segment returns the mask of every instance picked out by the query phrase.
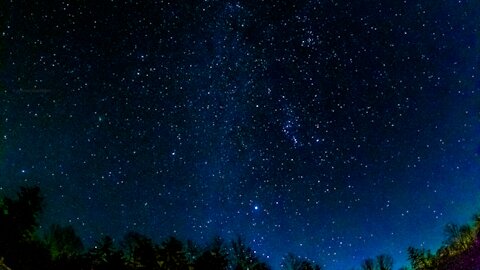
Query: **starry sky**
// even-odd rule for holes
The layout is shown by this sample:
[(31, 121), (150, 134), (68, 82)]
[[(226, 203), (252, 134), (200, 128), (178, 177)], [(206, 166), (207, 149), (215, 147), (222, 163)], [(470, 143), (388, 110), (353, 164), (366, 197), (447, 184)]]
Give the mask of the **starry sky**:
[(285, 252), (308, 257), (332, 270), (358, 266), (364, 258), (388, 252), (400, 265), (405, 263), (408, 245), (437, 249), (443, 238), (443, 226), (449, 222), (465, 223), (480, 206), (480, 117), (480, 2), (475, 0), (302, 0), (294, 1), (186, 0), (34, 1), (0, 0), (0, 193), (13, 194), (20, 185), (39, 185), (47, 199), (42, 226), (53, 223), (72, 224), (88, 246), (105, 233), (119, 239), (130, 230), (141, 232), (159, 241), (170, 235), (203, 243), (217, 234), (229, 240), (240, 233), (262, 258), (277, 269)]

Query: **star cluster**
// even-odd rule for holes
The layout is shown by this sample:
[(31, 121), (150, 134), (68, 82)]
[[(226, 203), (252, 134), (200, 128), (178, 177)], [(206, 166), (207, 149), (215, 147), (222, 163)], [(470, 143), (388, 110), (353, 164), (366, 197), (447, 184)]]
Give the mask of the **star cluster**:
[(244, 234), (256, 252), (278, 267), (283, 255), (290, 251), (335, 269), (357, 266), (363, 258), (389, 252), (400, 264), (406, 260), (405, 249), (410, 245), (438, 248), (443, 225), (451, 221), (465, 221), (477, 208), (479, 200), (479, 100), (480, 7), (477, 1), (462, 0), (368, 1), (305, 0), (297, 1), (198, 1), (2, 1), (1, 23), (0, 176), (0, 190), (8, 193), (25, 184), (40, 185), (48, 200), (43, 222), (72, 224), (88, 244), (106, 233), (120, 239), (129, 230), (139, 231), (159, 240), (170, 235), (206, 242), (217, 234), (228, 239)]

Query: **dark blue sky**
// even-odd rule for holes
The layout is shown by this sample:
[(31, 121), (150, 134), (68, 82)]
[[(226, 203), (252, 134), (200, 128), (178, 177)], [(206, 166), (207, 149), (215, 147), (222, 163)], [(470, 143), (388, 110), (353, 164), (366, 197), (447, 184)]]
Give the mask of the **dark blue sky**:
[(170, 235), (202, 242), (217, 234), (228, 239), (243, 234), (253, 248), (276, 268), (287, 251), (311, 258), (332, 270), (358, 266), (363, 259), (383, 253), (391, 254), (399, 264), (405, 262), (408, 245), (437, 249), (441, 243), (443, 226), (449, 222), (466, 223), (480, 204), (479, 157), (479, 96), (480, 10), (479, 1), (338, 1), (334, 0), (318, 1), (162, 1), (48, 1), (1, 1), (1, 29), (0, 168), (0, 190), (8, 195), (22, 185), (40, 185), (48, 201), (42, 224), (72, 224), (88, 245), (106, 233), (119, 240), (130, 229), (144, 233), (158, 241)]

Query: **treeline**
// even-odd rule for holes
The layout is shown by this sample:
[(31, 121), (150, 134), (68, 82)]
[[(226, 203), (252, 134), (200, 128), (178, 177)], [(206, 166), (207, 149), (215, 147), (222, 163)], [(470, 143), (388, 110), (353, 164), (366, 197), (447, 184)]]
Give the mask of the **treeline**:
[[(208, 244), (201, 246), (191, 241), (183, 242), (172, 236), (158, 245), (146, 236), (135, 232), (128, 232), (118, 244), (110, 237), (106, 236), (95, 243), (93, 247), (86, 248), (71, 226), (52, 225), (41, 234), (38, 229), (38, 219), (43, 209), (43, 198), (38, 187), (21, 187), (15, 199), (7, 197), (0, 198), (0, 270), (60, 269), (83, 270), (130, 270), (134, 269), (169, 270), (267, 270), (272, 268), (260, 259), (241, 237), (227, 242), (218, 237), (213, 238)], [(476, 216), (472, 225), (459, 226), (451, 224), (446, 227), (446, 239), (444, 245), (435, 254), (429, 251), (410, 247), (408, 251), (411, 267), (405, 267), (400, 269), (427, 270), (480, 270), (480, 216)], [(321, 266), (307, 259), (290, 254), (284, 257), (281, 267), (284, 270), (321, 270)], [(363, 270), (393, 270), (393, 258), (388, 255), (380, 255), (373, 259), (366, 259), (359, 267)]]
[[(47, 269), (52, 270), (130, 270), (134, 269), (169, 270), (222, 270), (226, 269), (245, 270), (267, 270), (271, 268), (257, 256), (241, 237), (227, 243), (219, 237), (214, 238), (204, 246), (200, 246), (191, 241), (183, 242), (172, 236), (159, 244), (154, 243), (151, 239), (144, 235), (134, 232), (128, 232), (118, 244), (111, 237), (106, 236), (95, 243), (93, 247), (86, 249), (72, 226), (51, 225), (45, 232), (40, 233), (38, 229), (38, 219), (43, 209), (43, 198), (38, 187), (21, 187), (15, 199), (4, 197), (0, 199), (0, 270), (10, 269), (15, 270)], [(319, 266), (308, 260), (289, 254), (284, 261), (284, 269), (320, 270)]]
[(408, 248), (409, 259), (414, 270), (480, 270), (480, 215), (476, 214), (473, 218), (472, 224), (459, 225), (453, 224), (449, 224), (444, 228), (445, 236), (443, 246), (434, 253), (429, 250), (419, 249), (411, 247)]

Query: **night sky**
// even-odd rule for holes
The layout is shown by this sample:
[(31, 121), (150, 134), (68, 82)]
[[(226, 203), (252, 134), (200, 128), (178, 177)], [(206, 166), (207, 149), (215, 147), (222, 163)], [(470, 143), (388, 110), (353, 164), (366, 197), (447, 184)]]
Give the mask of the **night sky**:
[(72, 224), (88, 246), (107, 233), (120, 241), (125, 233), (132, 230), (148, 235), (158, 242), (171, 235), (204, 243), (217, 234), (228, 240), (242, 234), (256, 252), (276, 269), (287, 252), (307, 257), (333, 270), (359, 266), (363, 259), (383, 253), (393, 255), (398, 267), (405, 263), (408, 245), (437, 249), (441, 245), (445, 223), (466, 223), (480, 207), (480, 0), (366, 0), (232, 1), (197, 0), (99, 1), (42, 1), (0, 0), (0, 194), (13, 194), (22, 185), (39, 185), (47, 201), (42, 220), (43, 227), (51, 223)]

